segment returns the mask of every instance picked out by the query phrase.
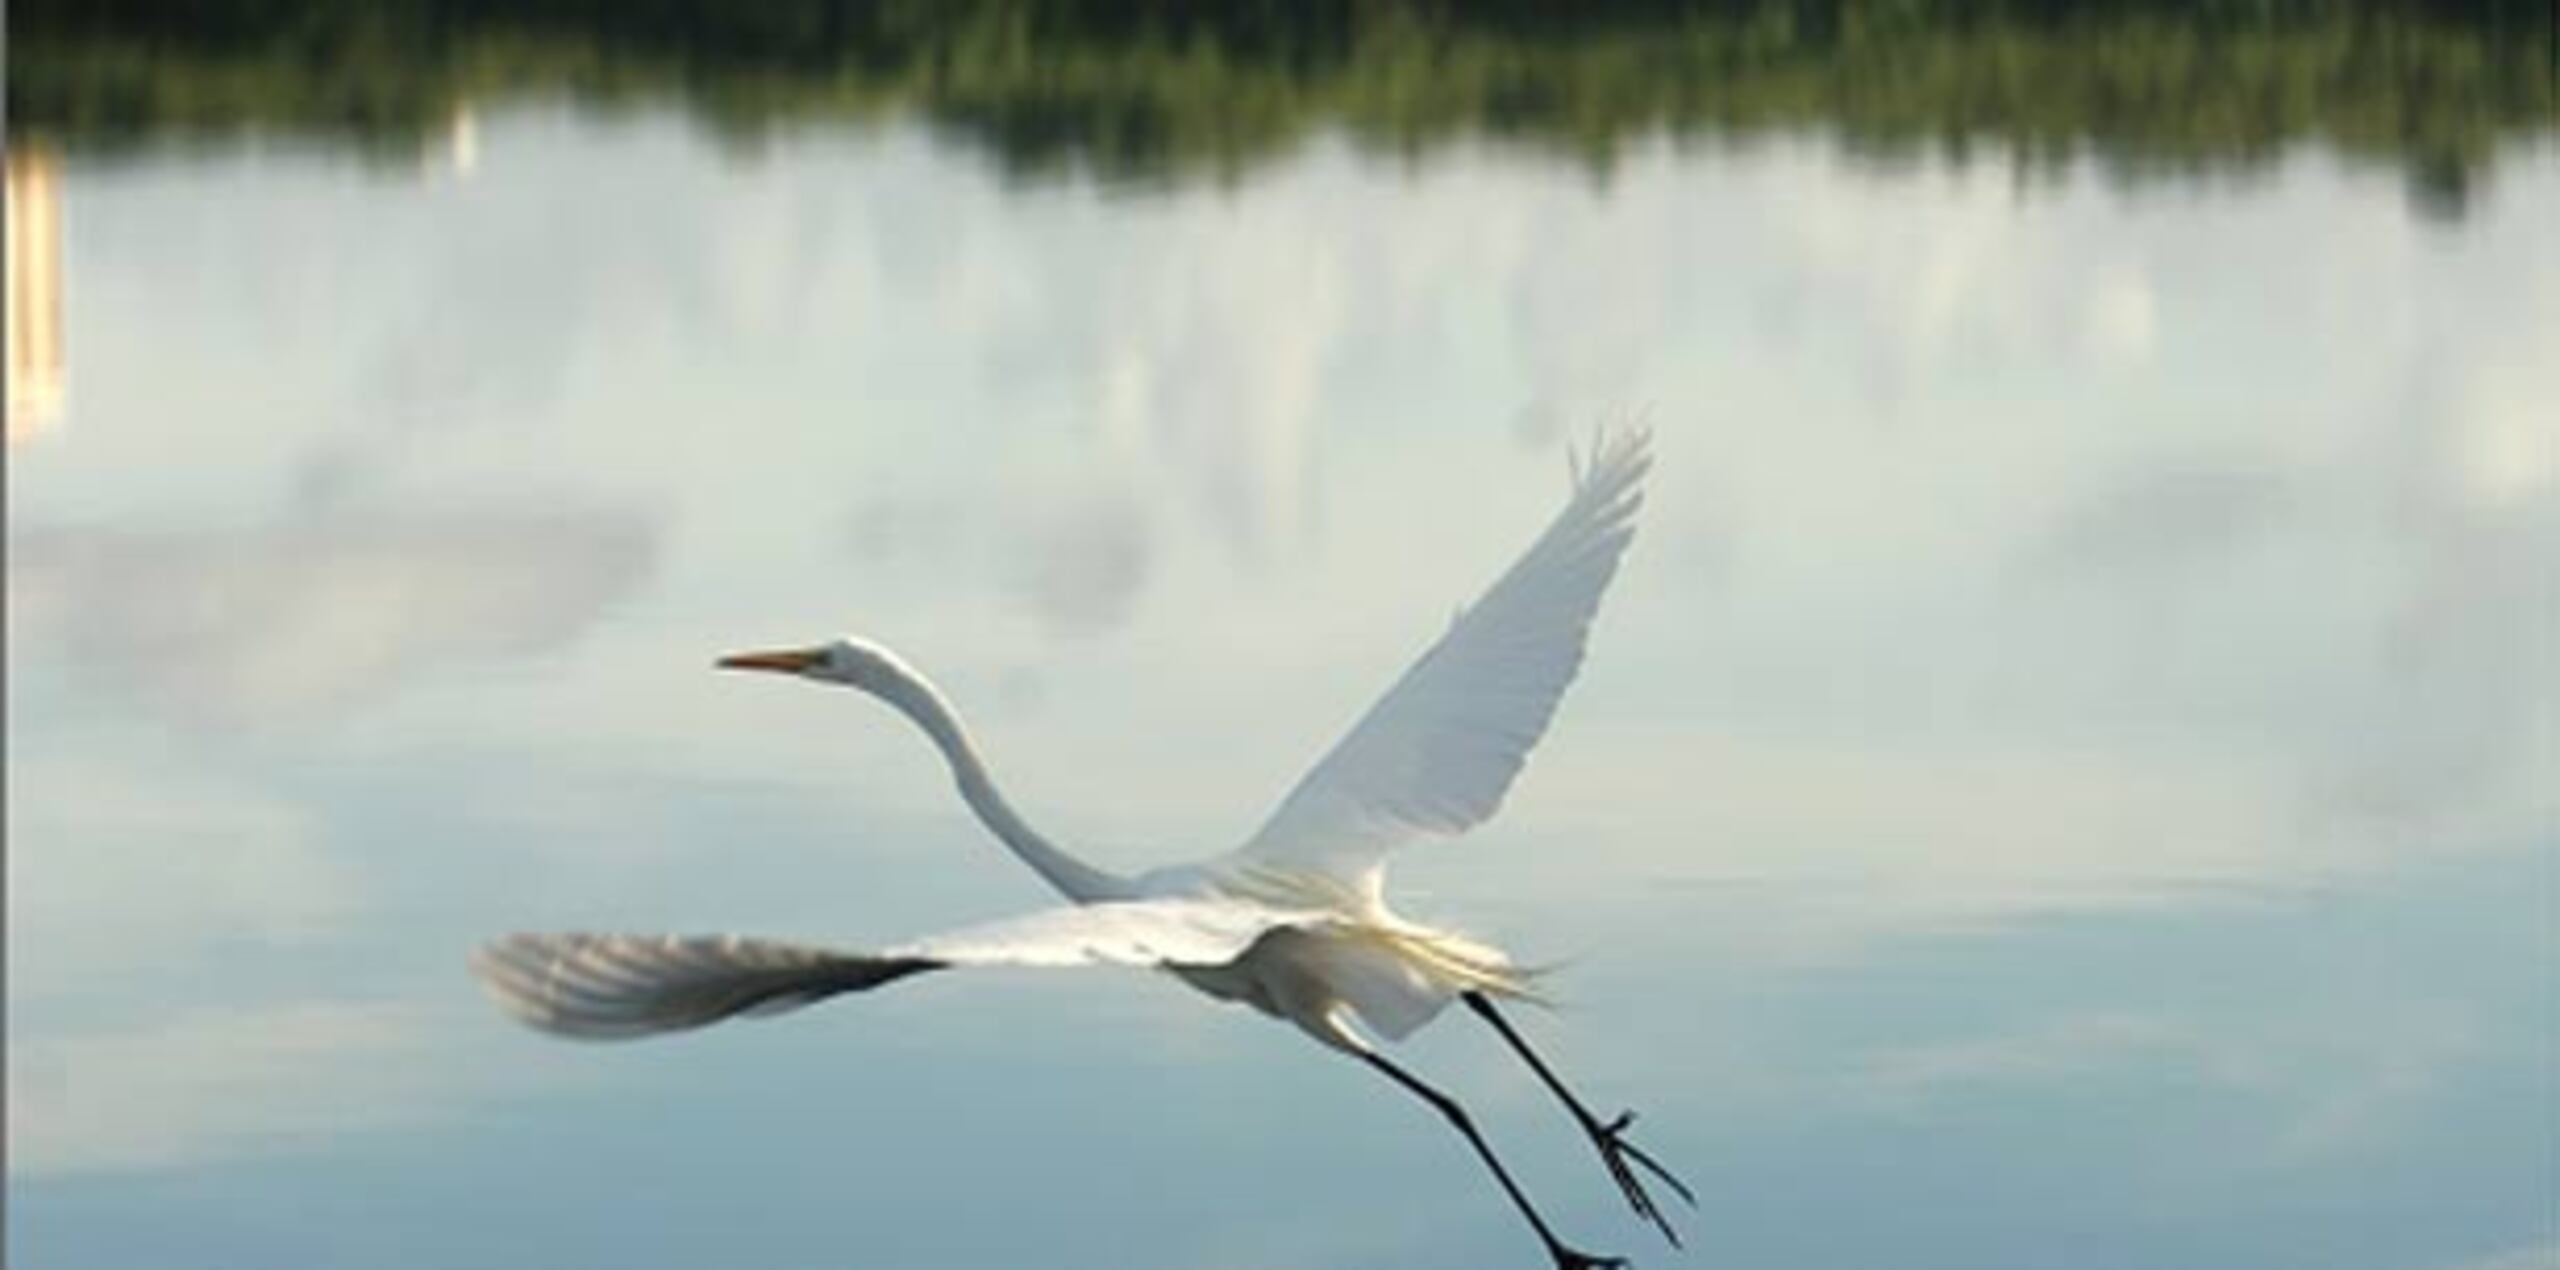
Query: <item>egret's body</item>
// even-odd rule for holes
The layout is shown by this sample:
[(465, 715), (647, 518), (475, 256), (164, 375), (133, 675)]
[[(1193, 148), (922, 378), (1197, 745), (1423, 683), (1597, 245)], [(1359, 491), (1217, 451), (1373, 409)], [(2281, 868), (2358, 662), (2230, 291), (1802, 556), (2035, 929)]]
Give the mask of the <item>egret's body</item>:
[(1641, 432), (1605, 439), (1575, 479), (1572, 499), (1543, 535), (1313, 768), (1246, 845), (1211, 859), (1124, 877), (1082, 861), (1037, 832), (1007, 803), (948, 700), (896, 654), (861, 640), (722, 658), (723, 667), (784, 673), (859, 688), (901, 711), (926, 733), (948, 761), (961, 796), (993, 834), (1073, 904), (866, 953), (737, 936), (513, 935), (478, 950), (472, 965), (503, 1006), (533, 1026), (565, 1036), (615, 1039), (691, 1028), (740, 1015), (774, 1013), (921, 972), (960, 966), (1112, 964), (1163, 968), (1202, 992), (1287, 1020), (1327, 1046), (1359, 1057), (1442, 1111), (1467, 1137), (1562, 1267), (1618, 1264), (1570, 1249), (1555, 1236), (1454, 1101), (1378, 1054), (1369, 1037), (1402, 1039), (1460, 999), (1504, 1035), (1578, 1118), (1636, 1211), (1672, 1235), (1629, 1162), (1688, 1192), (1620, 1136), (1631, 1116), (1603, 1123), (1574, 1098), (1493, 1006), (1494, 999), (1528, 997), (1527, 975), (1496, 948), (1396, 916), (1384, 901), (1383, 866), (1389, 850), (1418, 837), (1455, 835), (1493, 815), (1582, 660), (1588, 627), (1631, 536), (1649, 459)]

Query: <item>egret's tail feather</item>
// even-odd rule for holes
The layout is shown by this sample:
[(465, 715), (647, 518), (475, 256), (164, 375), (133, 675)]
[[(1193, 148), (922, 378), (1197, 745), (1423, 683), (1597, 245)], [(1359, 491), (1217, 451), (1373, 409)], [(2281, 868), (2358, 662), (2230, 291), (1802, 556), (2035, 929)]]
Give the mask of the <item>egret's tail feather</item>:
[(1320, 956), (1326, 981), (1364, 1024), (1389, 1040), (1400, 1040), (1422, 1027), (1461, 995), (1470, 992), (1543, 1003), (1523, 971), (1497, 950), (1449, 932), (1403, 925), (1354, 927), (1339, 932)]
[(731, 1017), (785, 1012), (840, 993), (866, 990), (946, 963), (915, 956), (876, 956), (778, 941), (732, 936), (513, 934), (475, 949), (470, 968), (501, 1007), (528, 1025), (553, 1034), (584, 1039), (622, 1039), (700, 1027)]

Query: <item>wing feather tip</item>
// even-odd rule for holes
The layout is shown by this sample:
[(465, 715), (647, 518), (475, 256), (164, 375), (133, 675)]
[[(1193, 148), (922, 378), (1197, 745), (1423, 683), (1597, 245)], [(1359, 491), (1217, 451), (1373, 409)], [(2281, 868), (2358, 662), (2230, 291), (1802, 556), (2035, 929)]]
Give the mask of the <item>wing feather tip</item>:
[[(1298, 858), (1372, 877), (1383, 852), (1401, 838), (1460, 834), (1494, 815), (1580, 668), (1601, 597), (1618, 572), (1647, 496), (1641, 483), (1654, 465), (1649, 411), (1600, 419), (1587, 446), (1567, 443), (1570, 497), (1547, 527), (1477, 601), (1454, 614), (1449, 627), (1307, 772), (1237, 855), (1250, 859)], [(1508, 686), (1534, 680), (1536, 692), (1509, 693)], [(1474, 708), (1490, 693), (1500, 694), (1500, 707)], [(1474, 694), (1454, 703), (1451, 692)]]

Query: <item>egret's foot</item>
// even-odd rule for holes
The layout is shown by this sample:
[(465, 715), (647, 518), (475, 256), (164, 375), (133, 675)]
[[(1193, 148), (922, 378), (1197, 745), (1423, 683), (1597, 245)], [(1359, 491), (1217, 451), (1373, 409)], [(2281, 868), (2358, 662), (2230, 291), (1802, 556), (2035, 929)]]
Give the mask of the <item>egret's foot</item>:
[(1639, 1217), (1655, 1225), (1674, 1247), (1681, 1246), (1680, 1238), (1646, 1188), (1634, 1166), (1638, 1166), (1669, 1187), (1693, 1209), (1696, 1203), (1692, 1190), (1646, 1153), (1624, 1139), (1624, 1132), (1635, 1120), (1633, 1111), (1623, 1111), (1608, 1123), (1586, 1122), (1585, 1126), (1611, 1175)]
[(1619, 1270), (1629, 1264), (1625, 1258), (1612, 1256), (1596, 1256), (1584, 1253), (1561, 1244), (1553, 1244), (1550, 1249), (1559, 1270)]

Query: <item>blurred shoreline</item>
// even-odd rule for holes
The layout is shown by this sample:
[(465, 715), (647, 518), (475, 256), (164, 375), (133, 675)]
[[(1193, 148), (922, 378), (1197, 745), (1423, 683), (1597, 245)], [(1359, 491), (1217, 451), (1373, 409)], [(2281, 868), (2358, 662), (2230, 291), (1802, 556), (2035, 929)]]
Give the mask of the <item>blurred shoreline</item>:
[(74, 162), (281, 137), (404, 164), (476, 112), (550, 101), (608, 113), (678, 107), (743, 151), (776, 131), (918, 120), (984, 151), (1010, 177), (1085, 175), (1118, 182), (1229, 181), (1321, 134), (1412, 159), (1449, 144), (1488, 139), (1607, 173), (1623, 149), (1655, 136), (1712, 141), (1820, 131), (1883, 163), (1992, 151), (2031, 173), (2092, 159), (2127, 181), (2257, 169), (2306, 143), (2400, 170), (2422, 202), (2457, 214), (2502, 156), (2560, 124), (2552, 8), (2539, 0), (2454, 3), (1935, 3), (1930, 0), (1593, 4), (1558, 13), (1530, 5), (1332, 4), (1273, 9), (1011, 0), (926, 4), (802, 0), (609, 6), (586, 0), (384, 0), (223, 0), (191, 5), (43, 0), (13, 6), (7, 86), (10, 136), (58, 144)]

